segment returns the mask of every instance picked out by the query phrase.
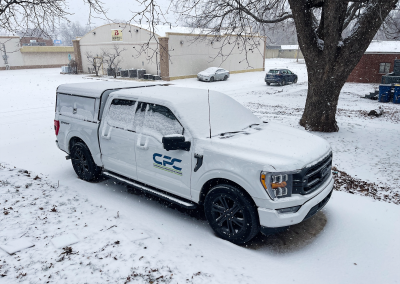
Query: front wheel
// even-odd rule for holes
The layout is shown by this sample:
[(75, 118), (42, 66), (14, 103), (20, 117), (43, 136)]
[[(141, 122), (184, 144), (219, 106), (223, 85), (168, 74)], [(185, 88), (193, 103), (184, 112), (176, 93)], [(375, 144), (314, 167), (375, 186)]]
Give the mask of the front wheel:
[(282, 79), (280, 83), (280, 86), (284, 86), (286, 84), (285, 80)]
[(221, 238), (236, 244), (243, 244), (249, 241), (256, 236), (260, 229), (259, 219), (257, 210), (251, 199), (240, 190), (230, 185), (220, 184), (221, 185), (214, 186), (206, 196), (204, 204), (205, 214), (211, 227), (217, 235)]
[(293, 82), (294, 84), (297, 83), (298, 78), (296, 77)]
[(271, 83), (267, 82), (266, 83), (269, 87)]
[(97, 180), (100, 176), (101, 172), (101, 168), (96, 165), (88, 148), (85, 144), (81, 142), (76, 142), (73, 146), (71, 150), (71, 159), (73, 167), (76, 173), (80, 179), (87, 181), (92, 181)]
[(214, 77), (211, 77), (210, 80), (210, 82), (214, 82)]
[(229, 78), (227, 77), (229, 76), (225, 75), (223, 80), (225, 81)]

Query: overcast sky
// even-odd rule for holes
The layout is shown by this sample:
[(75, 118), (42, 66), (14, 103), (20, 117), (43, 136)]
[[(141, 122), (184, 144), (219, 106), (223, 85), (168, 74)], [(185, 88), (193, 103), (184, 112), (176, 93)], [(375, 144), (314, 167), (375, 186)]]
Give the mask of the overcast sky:
[[(133, 0), (121, 0), (117, 1), (107, 0), (102, 0), (106, 9), (108, 10), (108, 17), (113, 20), (117, 19), (120, 20), (125, 21), (129, 20), (132, 16), (132, 11), (138, 11), (142, 8)], [(83, 24), (88, 24), (89, 7), (86, 3), (85, 5), (83, 0), (70, 0), (68, 3), (69, 7), (69, 11), (75, 15), (69, 16), (70, 21), (77, 21)], [(170, 1), (166, 0), (158, 0), (157, 2), (167, 11)], [(107, 23), (102, 20), (96, 19), (92, 19), (93, 26), (97, 26)], [(169, 13), (168, 18), (169, 21), (174, 21), (174, 17), (172, 13)]]

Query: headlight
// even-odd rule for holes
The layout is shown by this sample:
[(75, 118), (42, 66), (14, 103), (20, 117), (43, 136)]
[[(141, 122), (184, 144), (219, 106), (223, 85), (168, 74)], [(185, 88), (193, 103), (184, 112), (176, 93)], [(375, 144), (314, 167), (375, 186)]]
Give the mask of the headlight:
[(293, 181), (293, 177), (292, 173), (275, 173), (261, 172), (261, 182), (264, 188), (267, 192), (271, 199), (273, 200), (277, 198), (290, 197), (292, 193)]

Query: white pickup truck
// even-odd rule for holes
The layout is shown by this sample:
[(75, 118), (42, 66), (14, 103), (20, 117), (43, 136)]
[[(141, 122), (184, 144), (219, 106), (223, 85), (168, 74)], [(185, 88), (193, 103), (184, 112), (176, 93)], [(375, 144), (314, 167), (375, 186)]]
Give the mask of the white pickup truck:
[(211, 227), (219, 237), (237, 244), (247, 243), (259, 232), (269, 234), (275, 230), (299, 223), (315, 214), (327, 203), (332, 193), (333, 181), (331, 172), (332, 158), (331, 148), (325, 140), (306, 132), (270, 122), (263, 122), (238, 102), (226, 95), (214, 91), (137, 83), (109, 82), (66, 84), (58, 86), (54, 124), (58, 147), (67, 154), (78, 177), (87, 181), (97, 180), (102, 175), (124, 182), (159, 197), (188, 208), (204, 207), (205, 214)]

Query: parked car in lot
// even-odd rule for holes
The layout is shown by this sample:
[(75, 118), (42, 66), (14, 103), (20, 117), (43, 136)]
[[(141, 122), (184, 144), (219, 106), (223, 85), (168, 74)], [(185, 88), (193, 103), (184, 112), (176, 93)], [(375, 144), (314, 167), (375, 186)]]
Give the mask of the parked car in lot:
[(230, 76), (230, 72), (222, 68), (214, 67), (210, 67), (203, 71), (198, 73), (197, 78), (201, 81), (206, 81), (210, 82), (219, 81), (223, 80), (223, 81), (227, 80)]
[(299, 223), (311, 217), (325, 206), (332, 194), (333, 182), (331, 171), (332, 155), (330, 145), (323, 139), (310, 133), (274, 123), (261, 121), (246, 108), (229, 96), (213, 91), (136, 83), (101, 82), (62, 84), (57, 90), (54, 126), (57, 138), (56, 143), (60, 150), (66, 152), (78, 177), (86, 181), (96, 180), (102, 175), (125, 183), (171, 202), (190, 209), (203, 206), (207, 220), (217, 236), (239, 245), (248, 242), (260, 231), (264, 234)]
[(283, 86), (289, 83), (297, 83), (298, 77), (298, 76), (291, 71), (287, 69), (273, 69), (269, 70), (265, 77), (265, 81), (268, 86), (272, 83), (276, 83), (282, 86)]

